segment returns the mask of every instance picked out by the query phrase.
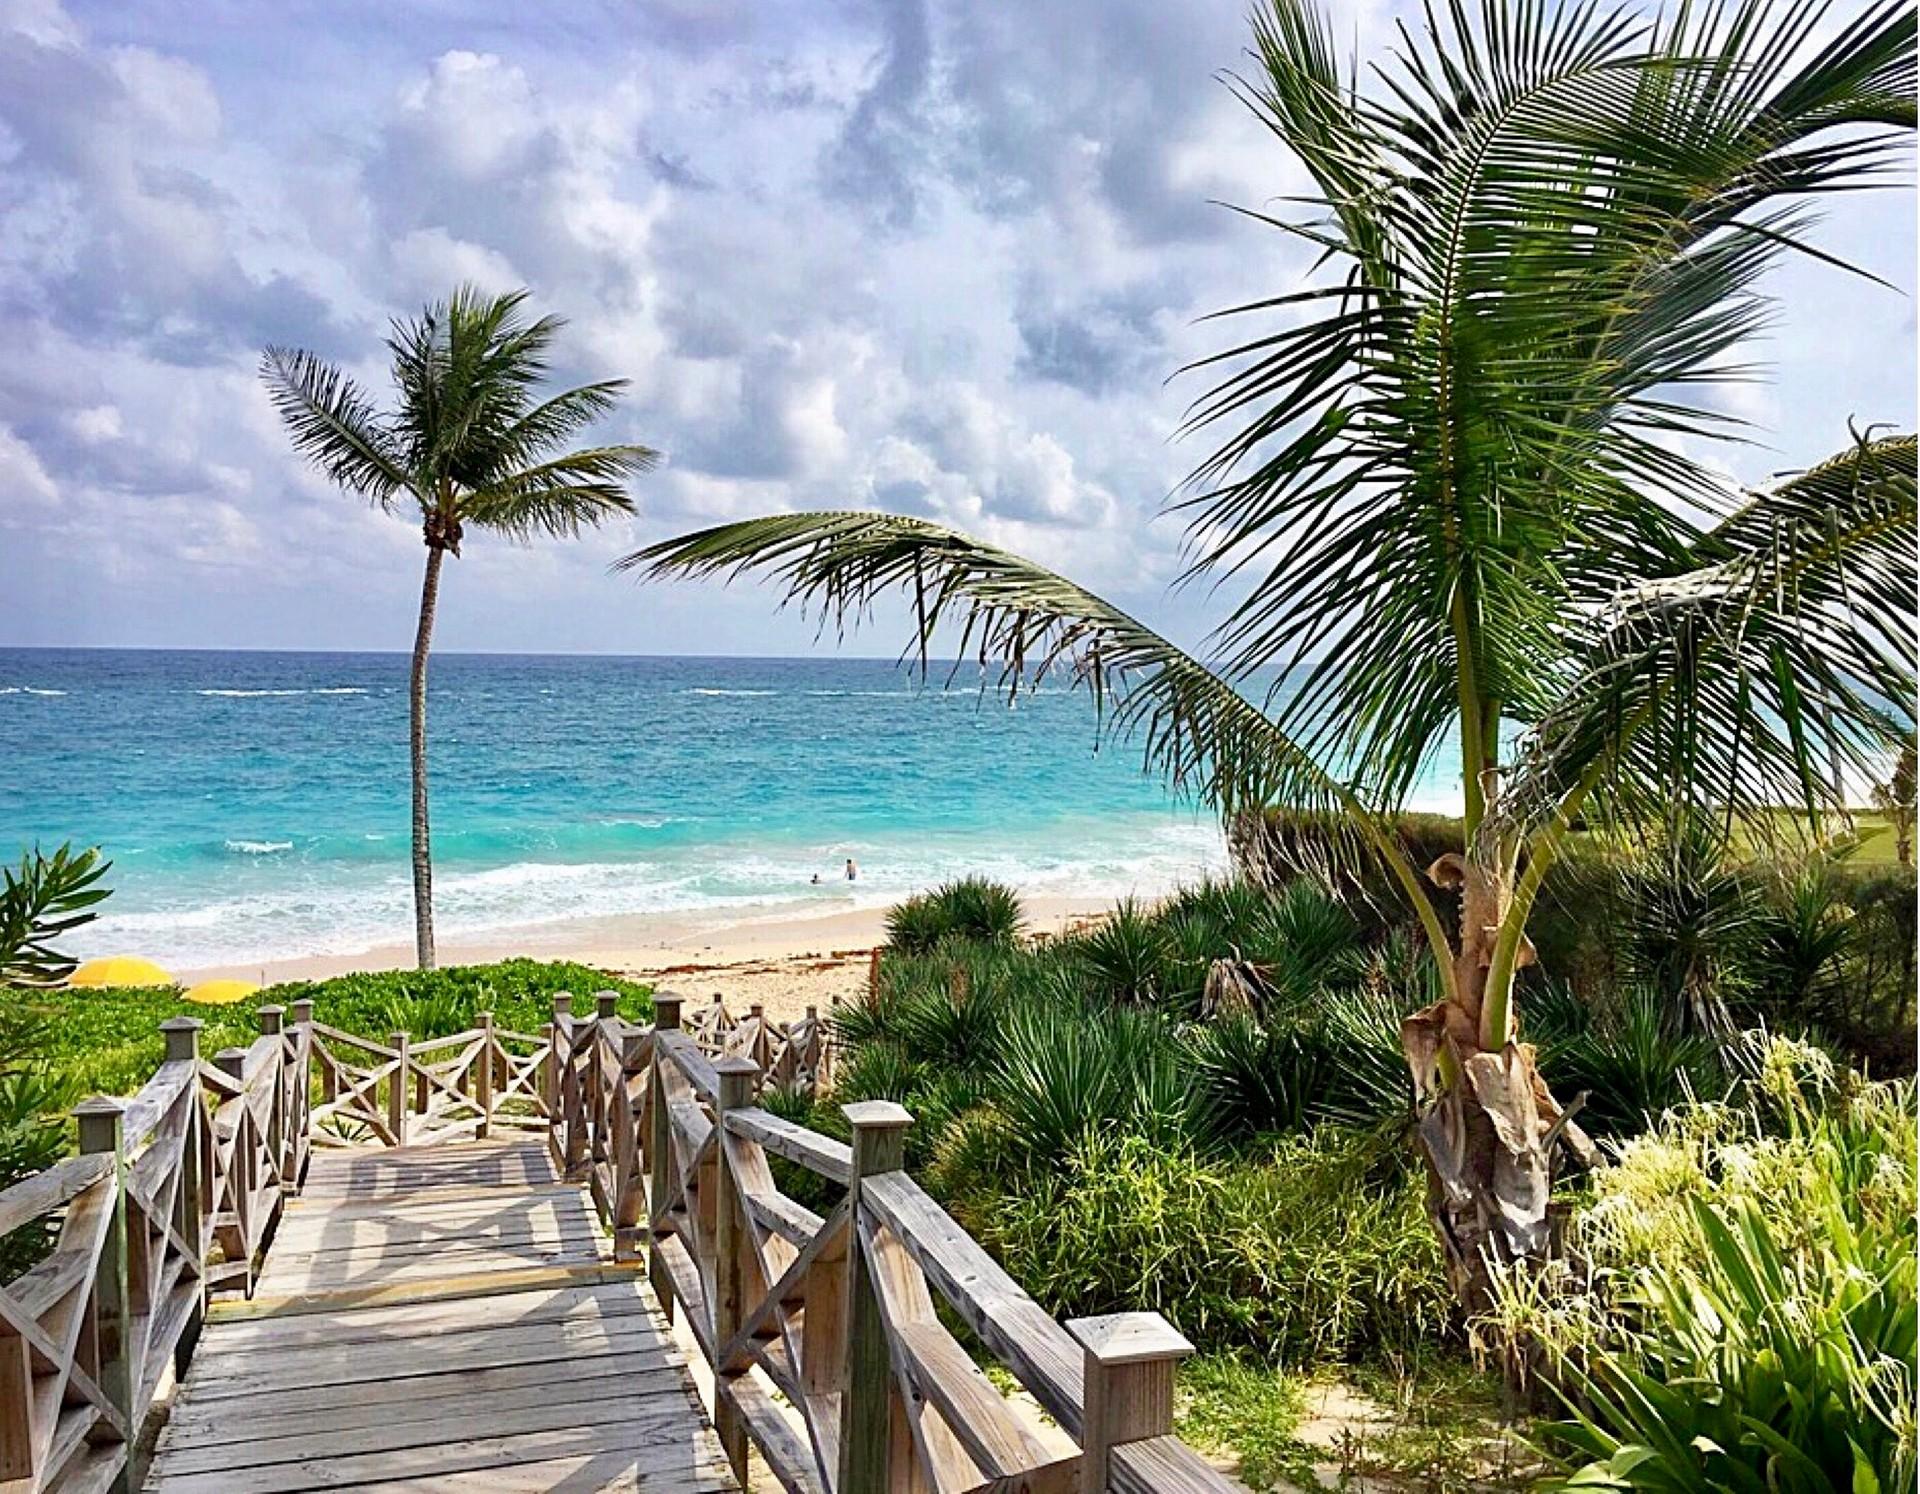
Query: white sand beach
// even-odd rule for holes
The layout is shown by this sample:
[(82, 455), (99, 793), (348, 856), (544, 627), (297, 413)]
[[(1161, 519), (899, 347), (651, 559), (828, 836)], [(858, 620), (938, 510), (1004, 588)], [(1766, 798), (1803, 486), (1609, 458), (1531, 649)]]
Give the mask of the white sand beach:
[[(674, 990), (692, 999), (718, 995), (736, 1007), (761, 1002), (777, 1020), (798, 1017), (807, 1005), (823, 1006), (864, 989), (872, 950), (885, 940), (886, 908), (865, 907), (824, 916), (797, 914), (791, 909), (744, 909), (551, 921), (439, 939), (439, 961), (444, 967), (518, 957), (572, 960)], [(388, 943), (353, 953), (311, 956), (241, 965), (208, 966), (177, 972), (183, 982), (237, 977), (266, 983), (325, 978), (355, 971), (410, 968), (415, 957), (411, 943)], [(1023, 898), (1030, 934), (1059, 934), (1111, 908), (1112, 898), (1050, 894)]]

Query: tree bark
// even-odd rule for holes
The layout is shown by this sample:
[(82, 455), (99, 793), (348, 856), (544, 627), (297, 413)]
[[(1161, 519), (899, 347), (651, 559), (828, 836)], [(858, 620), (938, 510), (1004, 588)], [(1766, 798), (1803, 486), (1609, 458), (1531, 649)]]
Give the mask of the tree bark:
[(430, 541), (410, 675), (410, 748), (412, 804), (412, 866), (417, 964), (422, 971), (435, 968), (426, 735), (426, 698), (427, 666), (445, 548)]
[[(1456, 995), (1406, 1019), (1401, 1034), (1418, 1090), (1432, 1100), (1419, 1125), (1419, 1139), (1429, 1167), (1429, 1211), (1442, 1243), (1450, 1281), (1469, 1319), (1493, 1306), (1493, 1271), (1503, 1264), (1544, 1260), (1551, 1242), (1549, 1200), (1554, 1146), (1565, 1145), (1580, 1161), (1590, 1160), (1590, 1145), (1538, 1075), (1531, 1046), (1519, 1041), (1510, 1002), (1492, 1014), (1496, 1030), (1489, 1029), (1487, 975), (1497, 933), (1511, 913), (1511, 871), (1452, 852), (1429, 869), (1431, 880), (1460, 894), (1461, 924), (1454, 966)], [(1523, 943), (1520, 965), (1531, 961), (1531, 946)]]

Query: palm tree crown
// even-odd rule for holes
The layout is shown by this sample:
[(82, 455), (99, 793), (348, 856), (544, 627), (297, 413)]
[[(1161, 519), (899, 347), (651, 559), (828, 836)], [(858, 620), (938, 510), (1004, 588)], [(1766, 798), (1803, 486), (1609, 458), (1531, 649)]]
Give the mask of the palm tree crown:
[(387, 341), (397, 404), (385, 413), (337, 367), (307, 351), (269, 347), (261, 371), (296, 448), (335, 482), (392, 512), (409, 502), (418, 506), (428, 545), (458, 554), (466, 527), (489, 529), (521, 541), (543, 534), (565, 537), (634, 509), (622, 483), (653, 468), (659, 455), (643, 445), (615, 445), (552, 453), (612, 410), (626, 380), (598, 381), (539, 399), (550, 347), (565, 322), (554, 316), (525, 319), (525, 290), (491, 297), (465, 286), (411, 320), (394, 323)]

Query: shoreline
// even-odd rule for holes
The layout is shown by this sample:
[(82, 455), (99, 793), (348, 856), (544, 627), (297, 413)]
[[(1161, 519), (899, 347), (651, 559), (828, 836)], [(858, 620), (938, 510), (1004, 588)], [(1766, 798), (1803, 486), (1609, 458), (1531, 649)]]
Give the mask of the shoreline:
[[(766, 905), (704, 912), (641, 914), (546, 921), (450, 935), (436, 941), (440, 966), (493, 963), (508, 958), (565, 959), (673, 990), (694, 1002), (720, 996), (733, 1007), (760, 1002), (774, 1020), (793, 1021), (810, 1005), (823, 1008), (864, 991), (871, 951), (884, 942), (888, 905), (865, 906), (824, 914)], [(389, 942), (350, 953), (301, 956), (272, 961), (198, 966), (175, 972), (182, 986), (209, 979), (244, 979), (267, 985), (357, 973), (412, 969), (415, 957), (411, 942)], [(1027, 934), (1057, 935), (1112, 908), (1113, 897), (1049, 893), (1022, 896)]]

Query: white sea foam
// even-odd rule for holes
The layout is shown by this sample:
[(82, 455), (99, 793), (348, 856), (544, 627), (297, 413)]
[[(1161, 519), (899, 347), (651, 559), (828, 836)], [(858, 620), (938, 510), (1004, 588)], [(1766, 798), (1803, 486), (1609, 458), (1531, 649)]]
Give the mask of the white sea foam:
[(769, 689), (741, 689), (694, 687), (684, 692), (692, 695), (710, 697), (769, 697), (779, 695), (780, 691)]
[[(646, 860), (576, 863), (525, 861), (472, 871), (443, 863), (436, 871), (436, 920), (446, 936), (472, 935), (562, 920), (749, 910), (777, 916), (884, 905), (953, 877), (977, 873), (1007, 882), (1030, 895), (1072, 895), (1104, 900), (1156, 896), (1224, 869), (1224, 845), (1218, 828), (1208, 822), (1153, 816), (1118, 816), (1052, 829), (1020, 842), (1008, 834), (885, 834), (817, 844), (717, 842)], [(248, 964), (303, 955), (345, 954), (404, 940), (410, 927), (410, 885), (403, 866), (387, 863), (349, 868), (270, 857), (290, 843), (230, 841), (228, 849), (268, 858), (245, 881), (186, 894), (164, 906), (107, 913), (74, 943), (82, 955), (132, 948), (176, 968)], [(836, 875), (848, 855), (860, 862), (861, 878), (850, 886)]]
[(208, 688), (193, 690), (194, 694), (204, 697), (231, 698), (281, 698), (311, 695), (326, 696), (343, 696), (364, 695), (369, 693), (364, 687), (316, 687), (308, 688), (242, 689), (236, 688)]
[(262, 841), (239, 839), (226, 839), (224, 843), (224, 849), (229, 852), (250, 855), (268, 855), (292, 849), (293, 841)]
[(0, 695), (8, 695), (21, 694), (43, 697), (64, 697), (69, 693), (65, 690), (25, 686), (13, 686), (9, 687), (0, 687)]

